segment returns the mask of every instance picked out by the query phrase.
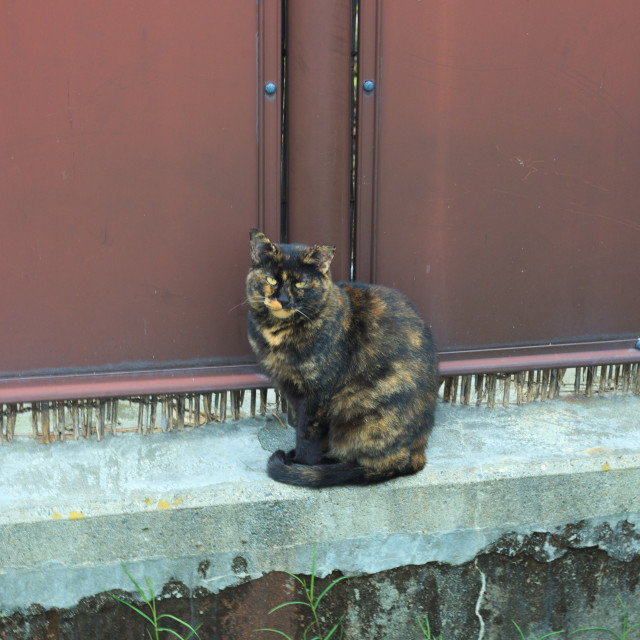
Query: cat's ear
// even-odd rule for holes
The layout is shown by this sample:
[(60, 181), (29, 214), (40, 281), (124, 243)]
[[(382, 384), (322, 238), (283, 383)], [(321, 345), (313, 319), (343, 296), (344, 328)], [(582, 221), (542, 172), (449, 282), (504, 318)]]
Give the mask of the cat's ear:
[(307, 263), (316, 265), (317, 269), (324, 275), (329, 271), (330, 265), (336, 250), (336, 246), (330, 245), (316, 245), (305, 253), (303, 260)]
[(278, 251), (277, 247), (257, 228), (252, 228), (250, 231), (250, 247), (252, 264), (257, 265), (261, 263), (263, 257), (267, 255), (271, 256), (275, 256)]

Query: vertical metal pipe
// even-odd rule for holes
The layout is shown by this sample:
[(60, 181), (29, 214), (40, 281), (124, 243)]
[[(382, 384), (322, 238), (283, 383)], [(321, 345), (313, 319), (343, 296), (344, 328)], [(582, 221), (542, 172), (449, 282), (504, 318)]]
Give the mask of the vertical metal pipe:
[(286, 96), (288, 112), (288, 181), (289, 241), (311, 244), (337, 244), (339, 249), (331, 266), (334, 279), (348, 279), (350, 271), (350, 229), (351, 123), (351, 23), (352, 15), (351, 0), (297, 0), (287, 4), (287, 89)]
[(271, 239), (278, 240), (280, 228), (281, 206), (281, 161), (282, 139), (281, 120), (282, 108), (282, 8), (280, 0), (263, 0), (259, 5), (259, 72), (258, 91), (260, 146), (259, 171), (258, 217), (261, 228)]

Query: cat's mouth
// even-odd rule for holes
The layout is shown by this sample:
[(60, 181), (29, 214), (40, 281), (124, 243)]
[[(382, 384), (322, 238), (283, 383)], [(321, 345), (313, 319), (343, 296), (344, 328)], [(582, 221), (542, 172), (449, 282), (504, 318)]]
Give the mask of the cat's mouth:
[(295, 309), (284, 309), (281, 304), (278, 300), (274, 299), (265, 298), (264, 304), (272, 313), (274, 315), (279, 318), (285, 318), (289, 317), (295, 313)]

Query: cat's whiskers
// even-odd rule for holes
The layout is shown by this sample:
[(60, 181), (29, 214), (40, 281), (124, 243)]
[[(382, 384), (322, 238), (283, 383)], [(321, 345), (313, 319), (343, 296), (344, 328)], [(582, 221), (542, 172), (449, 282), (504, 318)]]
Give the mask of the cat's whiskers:
[(295, 312), (298, 313), (308, 320), (310, 321), (311, 320), (310, 317), (303, 312), (298, 308), (297, 309), (296, 307)]
[(263, 298), (261, 297), (256, 296), (252, 296), (246, 298), (240, 303), (229, 309), (229, 313), (242, 306), (251, 302), (259, 302), (263, 300)]

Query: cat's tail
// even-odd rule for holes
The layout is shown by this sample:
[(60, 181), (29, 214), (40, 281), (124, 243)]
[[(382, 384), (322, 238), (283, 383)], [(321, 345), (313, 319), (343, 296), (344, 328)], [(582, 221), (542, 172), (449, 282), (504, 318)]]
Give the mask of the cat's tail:
[(339, 462), (327, 464), (309, 465), (304, 465), (287, 462), (284, 451), (278, 450), (270, 457), (267, 467), (267, 473), (272, 479), (287, 484), (315, 488), (334, 486), (374, 484), (404, 474), (398, 470), (379, 472), (367, 469), (354, 463), (343, 463)]

